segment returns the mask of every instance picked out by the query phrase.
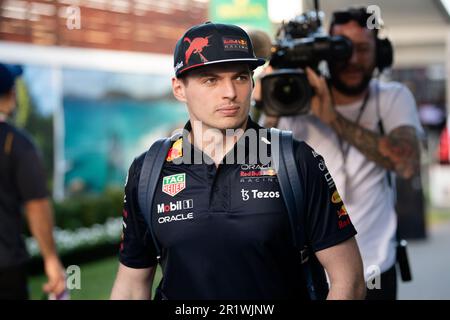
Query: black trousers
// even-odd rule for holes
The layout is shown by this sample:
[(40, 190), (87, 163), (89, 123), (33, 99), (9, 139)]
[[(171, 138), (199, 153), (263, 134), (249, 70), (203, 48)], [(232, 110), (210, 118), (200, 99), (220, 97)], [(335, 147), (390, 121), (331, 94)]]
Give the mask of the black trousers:
[(15, 267), (0, 269), (0, 300), (28, 300), (29, 296), (27, 282), (27, 270), (26, 265), (21, 265)]
[(377, 289), (375, 288), (371, 290), (367, 289), (366, 296), (366, 300), (397, 300), (397, 282), (396, 263), (391, 268), (381, 274), (380, 277), (381, 288)]

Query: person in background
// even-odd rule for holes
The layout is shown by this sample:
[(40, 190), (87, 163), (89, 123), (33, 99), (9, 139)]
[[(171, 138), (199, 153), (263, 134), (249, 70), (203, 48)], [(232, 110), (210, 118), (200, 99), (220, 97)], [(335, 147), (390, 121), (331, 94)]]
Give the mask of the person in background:
[(46, 179), (42, 162), (38, 151), (28, 135), (12, 125), (8, 121), (15, 108), (15, 93), (14, 86), (16, 77), (21, 74), (21, 68), (0, 64), (0, 300), (7, 299), (29, 299), (29, 294), (27, 284), (27, 267), (28, 256), (21, 231), (23, 223), (22, 211), (24, 212), (32, 235), (37, 241), (44, 261), (44, 268), (48, 281), (42, 289), (51, 297), (58, 298), (65, 292), (65, 272), (56, 251), (53, 235), (53, 213), (46, 186)]
[[(353, 53), (348, 62), (329, 63), (330, 77), (328, 84), (324, 77), (320, 77), (310, 68), (306, 69), (310, 84), (314, 87), (316, 95), (312, 98), (310, 114), (267, 119), (265, 126), (276, 126), (280, 129), (292, 131), (295, 137), (310, 144), (318, 153), (322, 154), (358, 232), (356, 238), (362, 254), (366, 280), (374, 284), (367, 292), (367, 299), (378, 299), (389, 300), (396, 299), (397, 294), (396, 253), (396, 241), (397, 220), (395, 208), (395, 188), (391, 172), (407, 179), (418, 174), (420, 166), (420, 156), (419, 137), (423, 132), (419, 119), (416, 104), (413, 96), (406, 86), (396, 82), (382, 82), (372, 77), (376, 68), (380, 73), (390, 59), (383, 55), (377, 29), (368, 29), (367, 22), (370, 16), (364, 8), (352, 8), (333, 13), (330, 29), (330, 35), (343, 35), (353, 42)], [(375, 286), (376, 278), (380, 278), (380, 286)]]

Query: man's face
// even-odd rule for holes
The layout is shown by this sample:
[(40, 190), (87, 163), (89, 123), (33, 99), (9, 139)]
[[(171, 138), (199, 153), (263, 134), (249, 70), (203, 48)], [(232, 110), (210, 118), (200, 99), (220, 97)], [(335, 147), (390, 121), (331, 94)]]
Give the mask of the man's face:
[(190, 121), (202, 121), (204, 127), (209, 128), (215, 128), (220, 130), (241, 128), (247, 119), (249, 111), (252, 88), (252, 74), (247, 64), (237, 63), (225, 63), (214, 65), (206, 66), (189, 71), (184, 79), (173, 78), (172, 83), (174, 95), (180, 101), (186, 103), (190, 116)]
[(362, 93), (367, 87), (375, 67), (376, 45), (373, 30), (361, 27), (355, 20), (348, 23), (334, 26), (332, 31), (333, 35), (340, 35), (345, 36), (351, 40), (353, 44), (353, 53), (350, 61), (335, 63), (330, 66), (330, 70), (333, 86), (341, 92), (348, 95), (357, 95)]
[(6, 114), (7, 116), (11, 116), (12, 115), (14, 111), (16, 106), (15, 91), (16, 90), (12, 89), (10, 91), (2, 95), (0, 95), (0, 112)]

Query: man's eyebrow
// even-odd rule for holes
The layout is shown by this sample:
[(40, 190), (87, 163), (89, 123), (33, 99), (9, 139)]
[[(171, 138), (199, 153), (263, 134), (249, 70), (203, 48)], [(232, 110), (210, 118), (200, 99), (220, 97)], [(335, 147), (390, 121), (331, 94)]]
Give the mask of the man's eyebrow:
[(248, 69), (243, 69), (239, 71), (238, 71), (234, 74), (239, 75), (245, 74), (248, 75), (252, 74), (250, 73), (252, 72)]
[[(211, 77), (220, 77), (219, 72), (216, 73), (211, 71), (202, 71), (197, 74), (196, 77), (200, 78)], [(238, 70), (235, 72), (234, 73), (235, 76), (244, 75), (242, 74), (250, 75), (251, 72), (247, 69), (246, 69), (242, 68), (244, 69)]]
[(218, 74), (217, 74), (213, 72), (201, 72), (197, 74), (197, 77), (201, 78), (208, 77), (218, 77)]

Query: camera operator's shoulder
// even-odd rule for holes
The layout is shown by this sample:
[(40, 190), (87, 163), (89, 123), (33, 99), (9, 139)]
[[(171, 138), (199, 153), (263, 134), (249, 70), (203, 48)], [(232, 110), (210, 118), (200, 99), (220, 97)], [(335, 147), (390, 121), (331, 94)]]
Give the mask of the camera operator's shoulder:
[(394, 99), (399, 96), (404, 95), (412, 96), (411, 90), (405, 85), (402, 83), (395, 81), (378, 81), (378, 86), (380, 94), (388, 96), (390, 98)]

